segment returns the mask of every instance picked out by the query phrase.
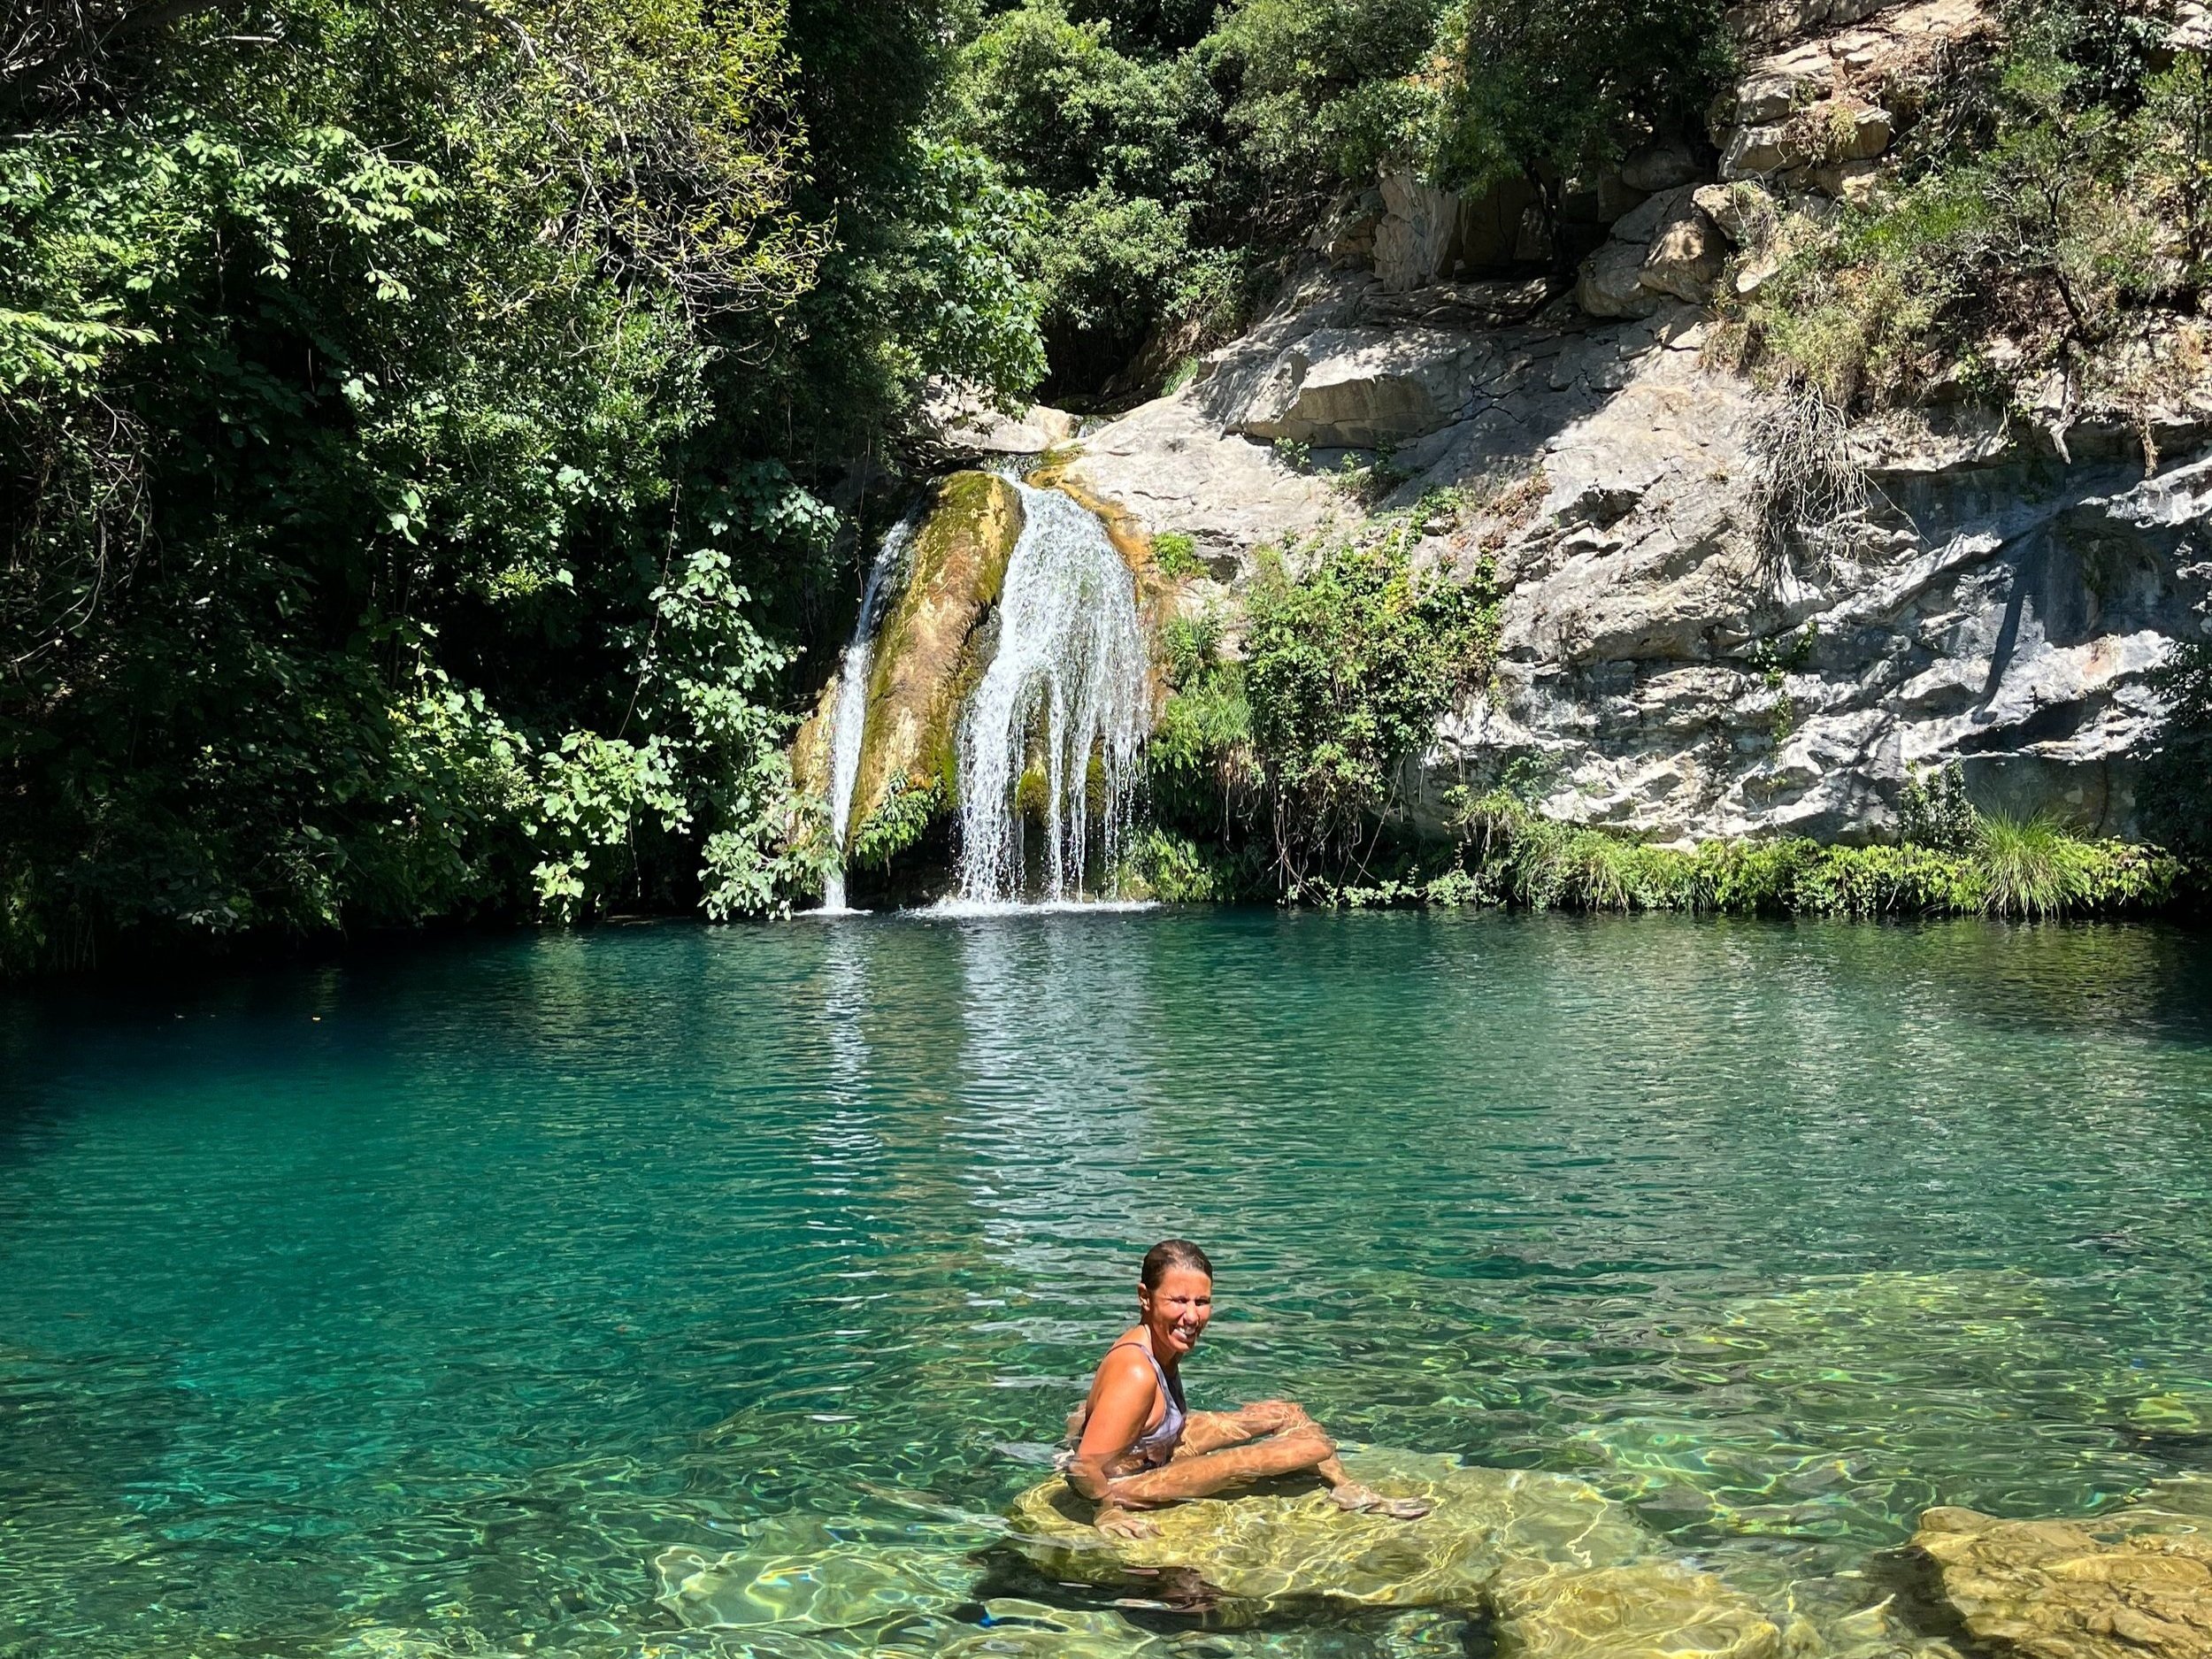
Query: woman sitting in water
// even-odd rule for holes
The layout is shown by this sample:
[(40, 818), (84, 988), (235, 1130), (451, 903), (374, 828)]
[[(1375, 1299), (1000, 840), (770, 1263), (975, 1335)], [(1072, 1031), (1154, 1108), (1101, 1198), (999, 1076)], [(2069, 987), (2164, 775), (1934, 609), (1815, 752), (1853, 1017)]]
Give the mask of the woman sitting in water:
[(1264, 1478), (1311, 1471), (1330, 1487), (1330, 1498), (1345, 1509), (1414, 1520), (1432, 1507), (1424, 1500), (1388, 1498), (1349, 1479), (1327, 1434), (1297, 1405), (1285, 1401), (1261, 1402), (1228, 1413), (1187, 1411), (1179, 1363), (1195, 1346), (1211, 1317), (1211, 1263), (1195, 1244), (1171, 1239), (1154, 1246), (1143, 1258), (1138, 1295), (1140, 1321), (1112, 1345), (1099, 1367), (1086, 1402), (1068, 1421), (1076, 1448), (1064, 1467), (1071, 1487), (1097, 1503), (1096, 1526), (1106, 1532), (1141, 1537), (1151, 1526), (1132, 1511), (1208, 1496)]

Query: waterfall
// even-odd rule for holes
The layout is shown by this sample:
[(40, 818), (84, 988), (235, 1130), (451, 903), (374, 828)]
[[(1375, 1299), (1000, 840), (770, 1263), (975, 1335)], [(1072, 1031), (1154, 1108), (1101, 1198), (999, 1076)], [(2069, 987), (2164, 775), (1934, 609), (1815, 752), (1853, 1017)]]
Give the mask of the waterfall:
[[(961, 806), (960, 898), (970, 903), (1001, 903), (1022, 899), (1027, 882), (1024, 827), (1025, 808), (1042, 816), (1041, 896), (1048, 902), (1082, 896), (1087, 859), (1094, 849), (1110, 879), (1149, 714), (1148, 655), (1137, 613), (1133, 578), (1098, 517), (1063, 493), (1018, 483), (1025, 515), (1003, 580), (996, 651), (962, 719), (957, 736)], [(1041, 765), (1041, 800), (1022, 786), (1033, 756)], [(1094, 757), (1102, 771), (1102, 799), (1093, 801), (1091, 769)], [(1094, 812), (1101, 829), (1095, 850), (1089, 839)]]
[(919, 522), (919, 508), (907, 513), (887, 532), (867, 574), (853, 633), (842, 654), (831, 731), (832, 776), (829, 805), (829, 829), (838, 862), (826, 877), (823, 913), (846, 913), (848, 909), (843, 857), (864, 731), (872, 649), (879, 598), (887, 578), (899, 568)]

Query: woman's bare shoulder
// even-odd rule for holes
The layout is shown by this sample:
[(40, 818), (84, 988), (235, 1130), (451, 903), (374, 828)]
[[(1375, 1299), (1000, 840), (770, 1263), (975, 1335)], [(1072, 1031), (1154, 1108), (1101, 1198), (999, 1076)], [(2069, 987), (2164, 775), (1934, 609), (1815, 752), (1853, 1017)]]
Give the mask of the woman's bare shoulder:
[(1153, 1380), (1152, 1366), (1147, 1351), (1137, 1332), (1132, 1332), (1117, 1340), (1102, 1358), (1095, 1375), (1102, 1381), (1115, 1381), (1141, 1377), (1148, 1384)]

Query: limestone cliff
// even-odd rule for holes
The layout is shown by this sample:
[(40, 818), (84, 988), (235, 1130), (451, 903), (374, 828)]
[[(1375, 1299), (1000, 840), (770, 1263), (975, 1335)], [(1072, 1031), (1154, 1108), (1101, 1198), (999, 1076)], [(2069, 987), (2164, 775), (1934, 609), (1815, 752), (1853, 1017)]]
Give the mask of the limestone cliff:
[(1829, 464), (1848, 487), (1817, 516), (1793, 508), (1773, 457), (1793, 411), (1716, 360), (1710, 300), (1763, 280), (1754, 224), (1786, 205), (1827, 203), (1858, 192), (1913, 111), (1895, 88), (1987, 27), (1971, 0), (1806, 12), (1839, 33), (1793, 42), (1772, 34), (1704, 144), (1648, 145), (1592, 195), (1609, 221), (1574, 281), (1471, 268), (1469, 248), (1502, 246), (1494, 203), (1457, 207), (1401, 188), (1347, 204), (1258, 326), (1203, 362), (1189, 384), (1086, 435), (1067, 478), (1152, 533), (1188, 533), (1215, 575), (1187, 585), (1181, 603), (1231, 603), (1259, 543), (1290, 543), (1362, 511), (1330, 477), (1347, 454), (1403, 475), (1385, 505), (1409, 506), (1437, 488), (1539, 493), (1537, 511), (1429, 536), (1423, 557), (1463, 566), (1488, 556), (1507, 586), (1499, 670), (1487, 695), (1442, 722), (1423, 768), (1431, 803), (1445, 780), (1493, 778), (1509, 764), (1544, 782), (1550, 813), (1678, 839), (1789, 832), (1852, 841), (1887, 834), (1909, 772), (1958, 761), (1978, 805), (2022, 814), (2047, 810), (2088, 833), (2134, 833), (2133, 764), (2160, 712), (2144, 678), (2179, 639), (2203, 635), (2212, 599), (2212, 396), (2049, 433), (1955, 406), (1886, 416), (1832, 437)]

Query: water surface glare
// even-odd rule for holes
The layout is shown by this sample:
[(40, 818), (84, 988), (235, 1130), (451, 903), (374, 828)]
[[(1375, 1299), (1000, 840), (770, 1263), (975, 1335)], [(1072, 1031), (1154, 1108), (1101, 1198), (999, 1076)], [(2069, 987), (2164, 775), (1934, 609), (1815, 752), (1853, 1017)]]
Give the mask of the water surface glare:
[[(1194, 1406), (1290, 1394), (1345, 1438), (1584, 1474), (1700, 1559), (1781, 1577), (1853, 1571), (1936, 1502), (2026, 1515), (2096, 1509), (2172, 1473), (2212, 1468), (2212, 1374), (2202, 1325), (2212, 1282), (2212, 941), (2158, 928), (1847, 926), (1164, 911), (864, 918), (826, 928), (643, 928), (434, 947), (346, 966), (0, 1002), (0, 1655), (847, 1653), (933, 1650), (962, 1623), (995, 1513), (1020, 1487), (1128, 1305), (1136, 1251), (1170, 1233), (1202, 1240), (1218, 1262), (1220, 1315), (1187, 1376)], [(658, 1594), (654, 1559), (668, 1548), (803, 1550), (807, 1540), (893, 1548), (953, 1589), (911, 1627), (687, 1630)], [(1310, 1653), (1382, 1651), (1342, 1631)]]

